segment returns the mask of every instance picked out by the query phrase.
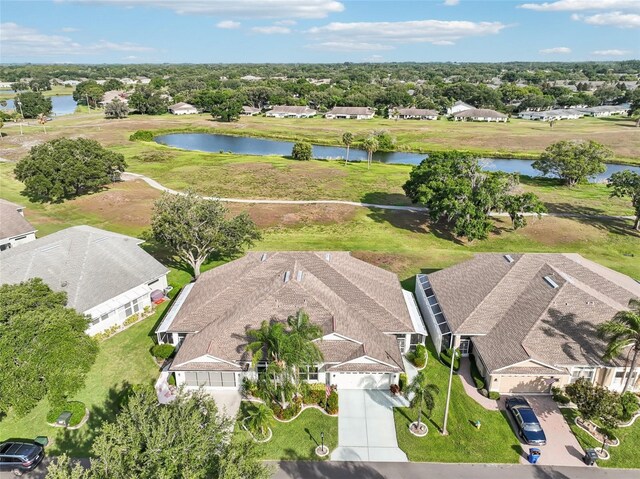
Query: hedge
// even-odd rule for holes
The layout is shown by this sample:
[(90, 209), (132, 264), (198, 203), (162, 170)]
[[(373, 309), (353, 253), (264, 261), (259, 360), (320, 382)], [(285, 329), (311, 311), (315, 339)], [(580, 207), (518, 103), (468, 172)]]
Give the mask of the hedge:
[(151, 354), (156, 358), (162, 359), (166, 359), (170, 358), (173, 354), (175, 350), (175, 346), (166, 343), (164, 344), (160, 344), (154, 345), (151, 349)]
[[(452, 357), (451, 349), (447, 349), (447, 350), (441, 352), (440, 356), (440, 360), (447, 366), (450, 367), (451, 365), (451, 355)], [(456, 355), (453, 368), (456, 373), (459, 369), (460, 365), (460, 354), (458, 350), (456, 350)]]

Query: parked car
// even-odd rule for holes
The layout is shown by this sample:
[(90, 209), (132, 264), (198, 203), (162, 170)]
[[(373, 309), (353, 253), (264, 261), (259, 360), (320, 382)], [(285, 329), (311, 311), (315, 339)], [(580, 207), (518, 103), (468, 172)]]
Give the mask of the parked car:
[(535, 413), (527, 400), (523, 397), (519, 396), (511, 397), (506, 400), (506, 408), (513, 416), (517, 426), (519, 436), (529, 445), (546, 445), (546, 436)]
[(17, 475), (21, 475), (22, 472), (27, 472), (36, 468), (42, 460), (44, 456), (44, 450), (43, 446), (33, 441), (24, 439), (10, 439), (0, 444), (0, 471), (12, 471)]

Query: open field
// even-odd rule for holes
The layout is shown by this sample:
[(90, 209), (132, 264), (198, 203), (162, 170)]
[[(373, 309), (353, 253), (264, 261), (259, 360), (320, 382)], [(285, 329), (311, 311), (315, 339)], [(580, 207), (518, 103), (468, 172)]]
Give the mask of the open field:
[[(107, 145), (124, 145), (130, 133), (139, 129), (162, 130), (198, 130), (218, 133), (290, 140), (304, 139), (314, 143), (332, 145), (340, 145), (342, 133), (349, 130), (361, 138), (375, 130), (388, 130), (397, 141), (397, 148), (401, 150), (424, 152), (449, 149), (467, 150), (487, 156), (534, 158), (554, 141), (573, 139), (593, 139), (613, 148), (617, 161), (640, 164), (640, 129), (635, 128), (633, 121), (623, 118), (583, 118), (579, 120), (558, 122), (551, 129), (547, 123), (515, 119), (505, 124), (462, 122), (453, 122), (443, 119), (436, 121), (398, 121), (385, 119), (363, 120), (328, 120), (323, 118), (303, 119), (280, 119), (261, 117), (244, 117), (233, 123), (214, 122), (208, 114), (182, 116), (166, 115), (156, 116), (134, 115), (122, 120), (105, 120), (100, 111), (66, 116), (48, 124), (49, 133), (46, 137), (36, 125), (27, 128), (28, 141), (20, 141), (16, 124), (5, 124), (4, 133), (10, 136), (0, 150), (6, 148), (11, 152), (0, 155), (15, 160), (27, 151), (19, 145), (60, 135), (92, 137)], [(6, 143), (12, 143), (15, 148), (8, 148)]]
[[(49, 90), (42, 91), (44, 97), (64, 95), (71, 95), (75, 89), (72, 87), (68, 87), (61, 85), (55, 85)], [(12, 90), (0, 90), (0, 100), (4, 100), (15, 99), (16, 93)]]

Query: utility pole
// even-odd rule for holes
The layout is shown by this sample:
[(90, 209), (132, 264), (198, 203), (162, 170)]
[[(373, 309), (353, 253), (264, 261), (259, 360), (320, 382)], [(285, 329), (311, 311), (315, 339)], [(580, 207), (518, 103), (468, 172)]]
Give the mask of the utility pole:
[(455, 359), (455, 352), (453, 348), (454, 342), (454, 336), (451, 332), (450, 348), (452, 356), (451, 359), (448, 387), (445, 409), (442, 435), (448, 435), (447, 426), (448, 416), (449, 410), (452, 381)]
[(22, 104), (20, 100), (16, 100), (16, 104), (17, 104), (19, 108), (21, 113), (20, 128), (20, 134), (23, 135), (23, 124), (24, 116), (22, 106)]

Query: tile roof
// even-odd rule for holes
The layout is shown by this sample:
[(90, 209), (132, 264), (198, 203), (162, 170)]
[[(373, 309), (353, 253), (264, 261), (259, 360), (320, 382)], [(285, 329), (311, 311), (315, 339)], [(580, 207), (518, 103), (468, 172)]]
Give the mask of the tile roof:
[[(473, 343), (490, 371), (532, 359), (554, 366), (585, 364), (602, 364), (603, 342), (596, 337), (595, 332), (597, 325), (613, 317), (616, 312), (627, 308), (630, 298), (640, 298), (640, 284), (631, 278), (594, 263), (576, 254), (511, 254), (512, 262), (507, 261), (505, 254), (477, 254), (470, 261), (427, 275), (437, 299), (453, 332), (460, 335), (473, 335)], [(550, 278), (555, 288), (544, 278)]]
[(23, 207), (0, 198), (0, 239), (11, 238), (25, 234), (35, 232), (36, 230), (25, 218), (20, 212), (23, 208)]
[(426, 109), (412, 108), (396, 108), (395, 113), (399, 115), (414, 116), (438, 116), (438, 112), (435, 110)]
[(35, 240), (2, 253), (0, 264), (0, 284), (13, 284), (39, 277), (55, 291), (65, 291), (68, 296), (68, 306), (80, 312), (84, 312), (112, 298), (144, 283), (149, 282), (167, 273), (167, 269), (139, 246), (142, 240), (88, 226), (74, 226)]
[(243, 257), (202, 274), (192, 288), (167, 331), (177, 332), (193, 331), (185, 339), (175, 359), (176, 364), (196, 359), (206, 354), (228, 361), (245, 361), (250, 359), (246, 350), (246, 330), (259, 327), (262, 321), (283, 320), (301, 309), (305, 310), (313, 323), (321, 327), (324, 335), (335, 333), (355, 341), (319, 341), (319, 347), (329, 356), (325, 359), (330, 362), (349, 360), (366, 355), (402, 369), (402, 360), (395, 337), (386, 333), (415, 331), (396, 275), (354, 258), (347, 252), (276, 252), (271, 253), (250, 253)]
[(315, 114), (317, 111), (306, 106), (296, 106), (278, 105), (274, 105), (267, 113), (275, 113), (298, 114)]
[(374, 109), (367, 107), (335, 107), (328, 111), (327, 114), (342, 115), (369, 115), (374, 114)]
[(453, 116), (457, 117), (486, 118), (507, 118), (507, 115), (490, 109), (479, 109), (473, 108), (469, 109), (455, 113), (453, 113)]

